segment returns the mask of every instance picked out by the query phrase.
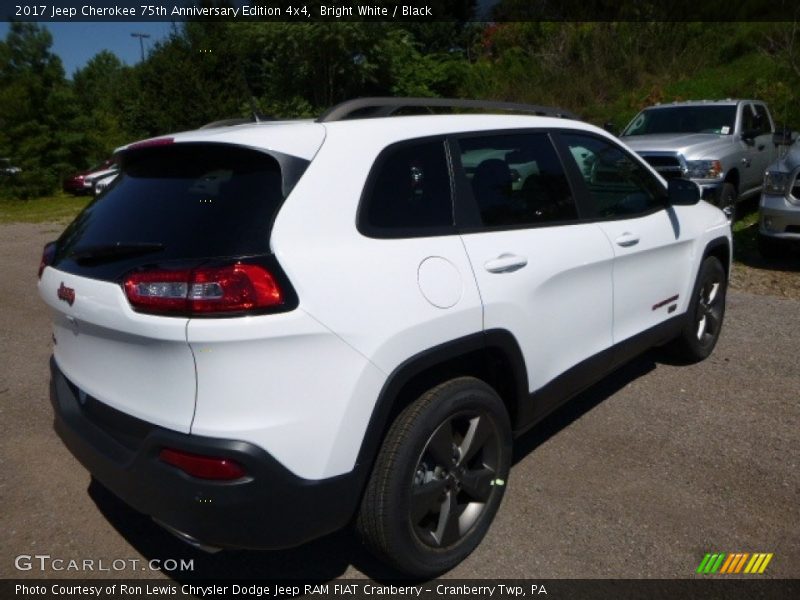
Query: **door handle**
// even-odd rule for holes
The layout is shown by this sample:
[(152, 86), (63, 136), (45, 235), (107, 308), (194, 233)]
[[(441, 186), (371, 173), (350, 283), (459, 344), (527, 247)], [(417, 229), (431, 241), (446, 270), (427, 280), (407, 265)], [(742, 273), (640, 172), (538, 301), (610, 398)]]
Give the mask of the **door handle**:
[(507, 273), (519, 270), (527, 265), (527, 258), (509, 253), (504, 253), (494, 259), (487, 261), (484, 266), (486, 270), (492, 273)]
[(635, 245), (639, 243), (640, 239), (639, 235), (628, 232), (626, 232), (621, 235), (615, 240), (616, 244), (623, 247), (630, 247)]

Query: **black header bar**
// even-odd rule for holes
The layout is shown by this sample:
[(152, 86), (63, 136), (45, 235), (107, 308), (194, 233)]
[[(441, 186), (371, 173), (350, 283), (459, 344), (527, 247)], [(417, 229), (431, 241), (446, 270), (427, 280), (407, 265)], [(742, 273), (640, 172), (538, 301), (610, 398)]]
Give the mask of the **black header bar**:
[(518, 21), (693, 21), (697, 22), (752, 21), (793, 22), (800, 16), (800, 4), (793, 0), (754, 0), (742, 2), (731, 2), (727, 0), (669, 0), (617, 0), (433, 0), (417, 2), (406, 1), (366, 0), (293, 1), (289, 0), (8, 0), (0, 10), (0, 19), (33, 22), (86, 22), (151, 21), (176, 22), (192, 20), (311, 22), (364, 21), (382, 22), (485, 21), (503, 22)]

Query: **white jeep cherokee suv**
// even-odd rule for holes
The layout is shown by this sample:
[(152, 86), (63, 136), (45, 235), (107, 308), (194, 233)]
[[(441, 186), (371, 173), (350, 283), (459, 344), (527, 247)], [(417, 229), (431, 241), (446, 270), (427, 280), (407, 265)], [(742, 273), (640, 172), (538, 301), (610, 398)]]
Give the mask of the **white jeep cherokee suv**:
[[(104, 487), (188, 541), (212, 547), (282, 548), (297, 545), (353, 522), (369, 548), (403, 572), (428, 577), (452, 568), (478, 545), (498, 509), (509, 477), (513, 440), (571, 397), (645, 349), (668, 342), (688, 362), (708, 357), (720, 333), (731, 254), (731, 229), (722, 211), (700, 200), (695, 182), (665, 181), (634, 153), (603, 130), (541, 107), (467, 101), (377, 98), (345, 102), (314, 121), (252, 123), (198, 130), (136, 143), (119, 149), (120, 176), (44, 250), (38, 288), (54, 317), (51, 398), (56, 430), (69, 449)], [(532, 114), (395, 115), (412, 107), (445, 106)]]

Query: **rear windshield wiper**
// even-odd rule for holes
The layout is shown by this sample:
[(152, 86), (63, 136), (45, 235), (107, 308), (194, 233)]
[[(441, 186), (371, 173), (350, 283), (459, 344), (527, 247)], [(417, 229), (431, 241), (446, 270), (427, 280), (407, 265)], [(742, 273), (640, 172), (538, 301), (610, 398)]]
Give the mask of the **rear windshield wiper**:
[(113, 260), (118, 258), (141, 255), (160, 251), (165, 248), (164, 244), (158, 243), (128, 243), (118, 242), (114, 244), (95, 245), (77, 248), (69, 254), (69, 257), (78, 261), (94, 261)]

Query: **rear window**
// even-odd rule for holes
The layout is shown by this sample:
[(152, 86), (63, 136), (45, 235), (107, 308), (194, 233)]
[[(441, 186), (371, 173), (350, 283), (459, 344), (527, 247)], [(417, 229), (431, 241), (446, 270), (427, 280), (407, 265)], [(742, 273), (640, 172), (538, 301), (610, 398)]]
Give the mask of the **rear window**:
[(246, 148), (220, 144), (175, 144), (130, 151), (121, 155), (121, 172), (104, 193), (87, 207), (66, 230), (59, 241), (57, 260), (67, 260), (92, 248), (120, 245), (150, 245), (159, 248), (147, 255), (147, 259), (162, 262), (172, 260), (259, 255), (269, 253), (269, 240), (272, 223), (289, 187), (282, 173), (292, 173), (294, 178), (308, 165), (307, 161), (283, 155), (274, 156)]

